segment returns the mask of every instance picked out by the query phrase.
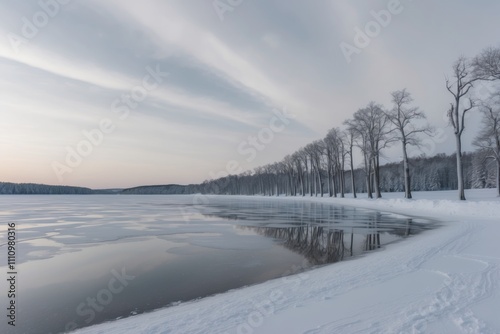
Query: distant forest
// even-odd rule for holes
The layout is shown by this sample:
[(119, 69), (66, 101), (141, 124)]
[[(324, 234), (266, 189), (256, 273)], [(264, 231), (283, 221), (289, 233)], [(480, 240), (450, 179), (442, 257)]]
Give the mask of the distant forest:
[[(268, 169), (263, 169), (259, 174), (251, 174), (233, 175), (215, 180), (206, 181), (200, 185), (193, 185), (187, 186), (188, 193), (219, 194), (236, 194), (255, 195), (259, 194), (272, 196), (281, 195), (320, 195), (320, 188), (324, 189), (326, 195), (341, 196), (339, 189), (334, 189), (332, 183), (329, 190), (327, 173), (324, 169), (319, 172), (323, 174), (321, 178), (323, 183), (322, 187), (309, 180), (316, 177), (310, 173), (304, 176), (304, 191), (302, 191), (301, 183), (291, 172), (283, 171), (276, 172), (271, 164)], [(456, 159), (455, 153), (451, 155), (439, 154), (432, 157), (426, 157), (422, 156), (409, 159), (412, 180), (411, 185), (413, 191), (456, 190), (458, 186), (457, 182)], [(496, 164), (494, 160), (487, 159), (488, 155), (484, 150), (479, 150), (473, 153), (462, 153), (466, 189), (496, 188)], [(382, 192), (404, 192), (404, 172), (402, 162), (388, 164), (380, 166), (380, 187)], [(367, 193), (367, 186), (365, 180), (365, 171), (360, 168), (354, 170), (354, 177), (356, 192)], [(345, 186), (344, 193), (352, 193), (351, 172), (345, 170)], [(337, 176), (336, 184), (340, 184), (340, 177)]]
[(40, 184), (28, 183), (18, 183), (0, 182), (0, 194), (92, 194), (96, 191), (88, 188), (68, 186), (57, 186)]
[[(182, 194), (222, 194), (233, 195), (237, 194), (252, 195), (301, 195), (301, 186), (284, 171), (276, 173), (270, 167), (268, 171), (264, 169), (258, 174), (247, 172), (240, 175), (233, 175), (215, 180), (206, 181), (202, 184), (182, 185), (173, 184), (169, 185), (142, 186), (126, 189), (104, 190), (93, 190), (88, 188), (67, 186), (55, 186), (29, 183), (24, 184), (0, 182), (0, 194), (124, 194), (163, 194), (167, 195)], [(412, 176), (412, 191), (457, 190), (456, 155), (439, 154), (432, 157), (426, 157), (422, 156), (409, 159)], [(496, 164), (494, 160), (488, 158), (487, 151), (479, 150), (473, 153), (464, 153), (463, 158), (465, 181), (466, 189), (495, 188), (496, 180)], [(381, 192), (404, 192), (404, 175), (402, 162), (382, 165), (380, 169), (381, 184)], [(358, 192), (366, 193), (366, 186), (363, 169), (359, 168), (354, 170), (355, 187)], [(345, 171), (345, 193), (352, 192), (350, 171)], [(308, 195), (319, 195), (319, 187), (309, 186), (307, 181), (304, 193)], [(326, 180), (326, 172), (322, 170), (323, 176), (322, 180)], [(328, 186), (323, 183), (323, 188), (328, 190)], [(306, 179), (312, 178), (310, 174), (305, 176)]]

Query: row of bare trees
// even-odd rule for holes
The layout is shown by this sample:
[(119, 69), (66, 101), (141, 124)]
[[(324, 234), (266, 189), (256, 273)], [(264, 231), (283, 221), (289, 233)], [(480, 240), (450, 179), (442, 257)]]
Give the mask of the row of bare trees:
[[(314, 141), (292, 154), (285, 157), (282, 161), (256, 168), (253, 173), (244, 173), (241, 177), (251, 177), (256, 180), (254, 185), (250, 185), (251, 189), (246, 188), (244, 191), (269, 195), (285, 194), (290, 195), (297, 195), (324, 196), (325, 192), (331, 197), (344, 197), (346, 189), (346, 173), (350, 173), (352, 196), (357, 197), (354, 176), (354, 148), (358, 148), (364, 157), (363, 167), (368, 197), (373, 198), (373, 192), (377, 198), (381, 198), (380, 179), (380, 159), (381, 151), (395, 141), (403, 142), (403, 151), (405, 170), (405, 182), (406, 197), (411, 198), (410, 172), (408, 160), (407, 146), (420, 144), (418, 134), (423, 133), (430, 133), (430, 128), (425, 121), (425, 115), (416, 107), (411, 106), (412, 100), (411, 95), (406, 89), (392, 93), (394, 107), (390, 110), (386, 110), (380, 105), (371, 101), (367, 106), (354, 113), (353, 118), (345, 121), (344, 128), (332, 128), (323, 139)], [(348, 163), (349, 171), (345, 168)]]
[[(415, 107), (411, 107), (412, 99), (410, 93), (405, 90), (392, 92), (394, 107), (390, 110), (385, 110), (381, 105), (371, 102), (365, 107), (354, 113), (353, 118), (345, 121), (344, 128), (332, 128), (323, 139), (314, 141), (292, 154), (285, 157), (282, 161), (256, 168), (252, 173), (247, 172), (239, 176), (239, 180), (252, 178), (255, 183), (238, 182), (244, 184), (244, 192), (256, 193), (268, 195), (297, 195), (324, 196), (325, 192), (331, 197), (344, 197), (346, 189), (346, 173), (350, 173), (351, 190), (356, 198), (356, 189), (354, 177), (354, 162), (355, 148), (359, 149), (364, 158), (363, 167), (368, 197), (372, 198), (374, 193), (377, 198), (381, 197), (380, 180), (380, 159), (381, 151), (395, 141), (402, 141), (405, 160), (405, 178), (407, 182), (405, 186), (407, 197), (411, 199), (410, 173), (408, 161), (407, 146), (419, 144), (418, 133), (430, 133), (430, 128), (425, 122), (425, 115)], [(421, 124), (416, 125), (418, 120), (424, 120)], [(349, 172), (344, 168), (349, 165)]]
[[(492, 124), (500, 118), (500, 114), (498, 97), (498, 93), (491, 96), (484, 101), (479, 101), (471, 96), (470, 92), (476, 82), (487, 81), (496, 81), (500, 80), (500, 48), (490, 48), (485, 49), (478, 55), (471, 59), (461, 56), (457, 60), (452, 67), (452, 77), (446, 79), (446, 87), (453, 98), (448, 114), (449, 119), (454, 131), (456, 146), (457, 172), (459, 199), (465, 201), (464, 182), (464, 177), (462, 159), (462, 135), (465, 129), (466, 113), (470, 111), (475, 107), (479, 107), (485, 117), (484, 127), (475, 142), (478, 145), (489, 150), (497, 161), (498, 170), (500, 171), (500, 127), (496, 124)], [(498, 194), (500, 197), (500, 173), (497, 177), (497, 186)], [(484, 134), (489, 134), (489, 138), (484, 138)], [(465, 99), (468, 103), (462, 103)]]
[[(314, 141), (278, 162), (260, 167), (237, 176), (231, 176), (217, 180), (206, 181), (210, 183), (225, 182), (231, 180), (237, 184), (231, 193), (275, 195), (298, 195), (323, 196), (326, 192), (330, 197), (345, 196), (347, 175), (350, 180), (350, 190), (356, 198), (354, 157), (356, 148), (362, 154), (363, 160), (361, 166), (365, 180), (367, 197), (382, 197), (380, 183), (380, 161), (382, 151), (397, 142), (401, 145), (403, 161), (405, 198), (412, 199), (411, 171), (408, 152), (410, 146), (420, 146), (423, 136), (433, 136), (433, 130), (426, 120), (426, 116), (418, 107), (413, 105), (413, 98), (406, 89), (391, 92), (392, 106), (388, 109), (375, 102), (371, 102), (366, 106), (356, 111), (351, 118), (345, 121), (342, 128), (337, 127), (330, 130), (323, 139)], [(481, 101), (472, 97), (471, 90), (477, 82), (498, 82), (500, 78), (500, 48), (487, 48), (474, 58), (469, 59), (462, 56), (452, 65), (452, 76), (446, 79), (446, 87), (453, 99), (447, 114), (456, 139), (456, 162), (459, 199), (465, 200), (462, 154), (462, 137), (465, 127), (467, 113), (474, 109), (480, 110), (483, 115), (483, 124), (474, 144), (489, 153), (486, 158), (497, 160), (497, 190), (500, 197), (500, 91)]]
[[(431, 127), (425, 122), (425, 114), (416, 107), (411, 106), (413, 100), (410, 93), (405, 89), (391, 93), (393, 106), (390, 110), (384, 111), (383, 107), (371, 101), (367, 107), (358, 110), (352, 119), (345, 121), (347, 127), (347, 131), (352, 141), (362, 152), (364, 159), (364, 165), (368, 197), (372, 199), (374, 191), (377, 198), (381, 198), (380, 183), (380, 159), (381, 151), (392, 143), (398, 141), (402, 143), (403, 161), (405, 176), (405, 198), (411, 198), (410, 172), (408, 158), (408, 146), (421, 144), (419, 134), (431, 134)], [(352, 164), (352, 153), (351, 156), (351, 166)]]

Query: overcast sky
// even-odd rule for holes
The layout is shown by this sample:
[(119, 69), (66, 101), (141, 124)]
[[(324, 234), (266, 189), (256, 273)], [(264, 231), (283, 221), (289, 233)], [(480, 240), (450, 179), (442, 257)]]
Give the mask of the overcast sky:
[[(430, 0), (373, 1), (231, 0), (125, 1), (121, 0), (93, 1), (68, 0), (24, 1), (0, 0), (0, 181), (79, 185), (97, 188), (134, 186), (148, 184), (197, 183), (225, 171), (228, 164), (247, 169), (279, 160), (313, 140), (322, 138), (330, 128), (339, 126), (357, 110), (372, 100), (390, 107), (390, 91), (407, 88), (435, 127), (444, 131), (425, 153), (453, 152), (454, 142), (444, 116), (451, 100), (443, 82), (453, 62), (459, 55), (473, 56), (485, 47), (500, 45), (500, 1)], [(477, 112), (469, 117), (471, 125), (466, 131), (466, 141), (473, 137), (480, 116)], [(386, 151), (386, 160), (398, 160), (399, 149)], [(258, 150), (253, 148), (248, 136), (257, 137)], [(355, 31), (368, 32), (369, 42)], [(381, 13), (378, 24), (375, 20), (374, 13)]]

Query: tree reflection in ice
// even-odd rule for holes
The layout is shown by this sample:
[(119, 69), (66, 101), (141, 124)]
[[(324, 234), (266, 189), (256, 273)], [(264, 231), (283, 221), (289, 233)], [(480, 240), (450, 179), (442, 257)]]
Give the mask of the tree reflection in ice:
[(211, 204), (215, 210), (203, 214), (207, 216), (222, 218), (233, 222), (237, 228), (256, 232), (261, 235), (275, 239), (287, 248), (304, 256), (314, 265), (337, 262), (343, 260), (346, 256), (350, 257), (381, 248), (385, 245), (433, 227), (427, 220), (413, 218), (375, 211), (343, 206), (310, 202), (250, 201), (236, 201), (232, 203), (218, 206), (216, 202)]
[(318, 264), (331, 263), (341, 261), (344, 257), (346, 248), (344, 244), (344, 230), (329, 230), (320, 226), (301, 226), (299, 227), (271, 228), (265, 227), (244, 227), (265, 236), (274, 238), (283, 241), (283, 245), (287, 248), (303, 255), (313, 264)]

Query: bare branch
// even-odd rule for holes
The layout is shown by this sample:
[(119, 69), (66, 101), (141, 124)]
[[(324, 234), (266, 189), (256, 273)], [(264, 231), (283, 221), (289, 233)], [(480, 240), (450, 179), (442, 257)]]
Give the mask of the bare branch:
[(500, 48), (494, 48), (490, 47), (485, 49), (477, 56), (472, 60), (473, 72), (473, 76), (481, 80), (487, 80), (491, 81), (496, 80), (500, 80)]

